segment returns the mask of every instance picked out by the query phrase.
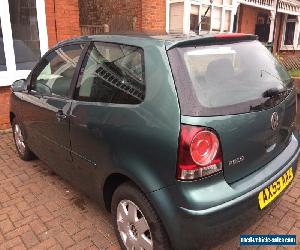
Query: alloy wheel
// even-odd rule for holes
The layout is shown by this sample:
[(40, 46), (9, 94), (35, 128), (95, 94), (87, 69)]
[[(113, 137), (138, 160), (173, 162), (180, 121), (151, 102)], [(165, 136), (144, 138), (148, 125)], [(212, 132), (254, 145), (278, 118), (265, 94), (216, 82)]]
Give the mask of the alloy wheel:
[(26, 147), (24, 142), (24, 138), (22, 134), (22, 132), (19, 125), (17, 124), (15, 124), (14, 129), (14, 136), (16, 145), (19, 152), (23, 155), (24, 155), (25, 151), (25, 147)]
[(153, 249), (153, 240), (151, 234), (150, 228), (146, 219), (143, 214), (139, 208), (136, 204), (129, 200), (123, 200), (119, 202), (117, 209), (117, 222), (118, 230), (120, 234), (122, 240), (127, 249), (134, 250), (144, 250), (142, 249), (148, 250)]

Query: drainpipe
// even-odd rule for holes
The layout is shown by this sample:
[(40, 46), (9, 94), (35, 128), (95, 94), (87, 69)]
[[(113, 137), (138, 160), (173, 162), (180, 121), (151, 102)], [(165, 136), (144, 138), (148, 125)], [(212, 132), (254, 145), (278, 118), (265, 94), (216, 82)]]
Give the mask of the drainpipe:
[(277, 1), (276, 4), (275, 16), (274, 25), (273, 36), (272, 41), (273, 43), (272, 50), (273, 54), (275, 52), (274, 49), (275, 32), (276, 32), (277, 17), (278, 10), (279, 6), (279, 1), (281, 0), (275, 0)]
[(269, 33), (268, 43), (272, 43), (274, 38), (275, 22), (275, 10), (273, 10), (271, 11), (270, 22), (271, 20), (270, 24), (270, 28)]
[[(278, 34), (277, 43), (276, 51), (274, 52), (278, 52), (279, 51), (280, 43), (280, 38), (282, 35), (282, 29), (280, 29)], [(283, 15), (281, 15), (280, 20), (279, 27), (281, 27), (283, 23)]]
[(56, 44), (58, 41), (58, 34), (57, 27), (56, 12), (56, 0), (53, 1), (54, 16), (54, 22), (55, 34)]

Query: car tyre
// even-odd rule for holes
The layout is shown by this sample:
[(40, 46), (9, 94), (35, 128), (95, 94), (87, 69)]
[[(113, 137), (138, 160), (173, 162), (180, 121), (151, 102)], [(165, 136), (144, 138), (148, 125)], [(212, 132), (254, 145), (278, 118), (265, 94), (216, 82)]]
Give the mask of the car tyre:
[(111, 208), (114, 226), (116, 233), (118, 239), (122, 249), (153, 249), (164, 250), (171, 249), (167, 234), (160, 220), (155, 211), (146, 197), (135, 185), (130, 182), (125, 182), (118, 187), (113, 194)]
[(20, 125), (16, 119), (14, 119), (12, 123), (13, 136), (16, 147), (18, 153), (20, 158), (25, 161), (29, 161), (33, 159), (34, 159), (34, 155), (29, 148), (26, 143), (24, 138), (24, 134), (22, 130)]

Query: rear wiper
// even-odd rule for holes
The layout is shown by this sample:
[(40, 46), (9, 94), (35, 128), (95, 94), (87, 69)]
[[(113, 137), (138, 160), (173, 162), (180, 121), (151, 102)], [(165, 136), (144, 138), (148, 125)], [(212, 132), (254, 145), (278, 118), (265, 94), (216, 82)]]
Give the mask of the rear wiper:
[(250, 111), (259, 111), (273, 107), (280, 103), (282, 99), (281, 94), (285, 92), (281, 92), (279, 90), (275, 91), (274, 89), (271, 89), (264, 92), (264, 96), (262, 97), (268, 97), (268, 99), (259, 104), (254, 106), (250, 105)]
[(260, 104), (255, 106), (250, 106), (250, 111), (258, 111), (263, 110), (268, 108), (273, 107), (280, 103), (290, 92), (290, 89), (285, 89), (271, 88), (262, 93), (263, 98), (269, 98)]
[(286, 89), (282, 89), (280, 90), (277, 88), (271, 88), (263, 92), (262, 96), (265, 98), (271, 97), (269, 98), (271, 98), (282, 94), (286, 92), (287, 91)]

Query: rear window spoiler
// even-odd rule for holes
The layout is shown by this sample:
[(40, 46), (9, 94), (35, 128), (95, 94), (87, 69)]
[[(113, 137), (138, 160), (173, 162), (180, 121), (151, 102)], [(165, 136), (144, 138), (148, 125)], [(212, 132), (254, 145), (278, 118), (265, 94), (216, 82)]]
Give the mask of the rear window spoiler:
[(199, 36), (184, 40), (180, 40), (166, 45), (166, 49), (168, 50), (179, 47), (189, 47), (193, 46), (210, 45), (221, 44), (228, 43), (232, 43), (242, 41), (257, 40), (258, 36), (250, 34), (236, 33), (225, 33), (223, 34), (207, 35), (203, 36)]

